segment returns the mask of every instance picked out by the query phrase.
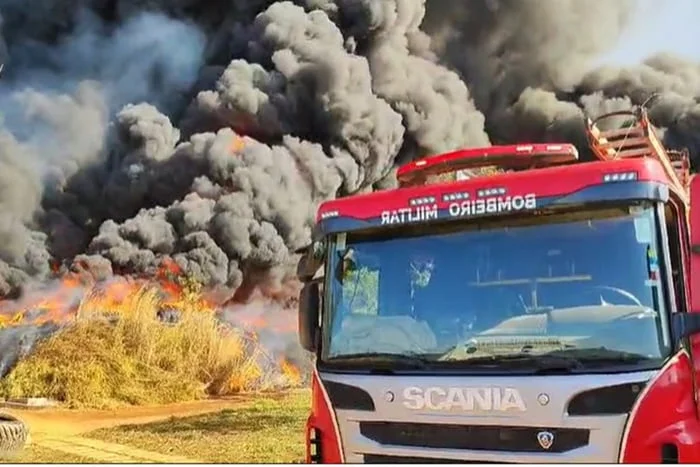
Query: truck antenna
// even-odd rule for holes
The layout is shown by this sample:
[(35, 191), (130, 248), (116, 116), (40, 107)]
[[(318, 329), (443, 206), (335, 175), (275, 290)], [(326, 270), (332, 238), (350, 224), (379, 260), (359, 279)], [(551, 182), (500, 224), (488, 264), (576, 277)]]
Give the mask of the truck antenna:
[(653, 93), (649, 95), (645, 101), (639, 106), (642, 109), (646, 109), (647, 105), (651, 104), (654, 101), (659, 97), (660, 97), (660, 93), (656, 92), (653, 92)]
[[(640, 118), (642, 114), (646, 111), (648, 105), (659, 97), (659, 93), (653, 91), (634, 111), (634, 113), (637, 114), (637, 118)], [(613, 157), (618, 157), (620, 152), (624, 146), (633, 130), (634, 130), (636, 126), (634, 121), (628, 123), (627, 131), (624, 135), (620, 145), (618, 147), (615, 152), (615, 156)]]

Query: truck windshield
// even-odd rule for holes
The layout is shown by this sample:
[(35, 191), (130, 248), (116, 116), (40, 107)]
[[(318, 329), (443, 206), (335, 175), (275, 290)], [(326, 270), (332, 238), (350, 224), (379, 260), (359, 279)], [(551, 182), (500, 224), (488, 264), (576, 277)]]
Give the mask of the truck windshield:
[(407, 364), (410, 368), (443, 367), (468, 371), (538, 371), (552, 367), (575, 371), (623, 371), (660, 366), (670, 351), (661, 261), (663, 254), (657, 235), (657, 218), (652, 204), (599, 208), (457, 224), (405, 226), (395, 231), (338, 234), (333, 241), (326, 285), (327, 291), (322, 364), (372, 369), (379, 361), (395, 369)]

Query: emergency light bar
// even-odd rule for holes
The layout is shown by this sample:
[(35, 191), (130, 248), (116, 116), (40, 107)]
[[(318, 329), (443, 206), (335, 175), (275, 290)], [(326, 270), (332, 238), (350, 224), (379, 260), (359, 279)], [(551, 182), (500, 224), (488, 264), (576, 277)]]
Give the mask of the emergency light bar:
[(571, 144), (528, 144), (524, 145), (505, 145), (471, 149), (467, 149), (421, 159), (405, 164), (398, 169), (397, 176), (400, 186), (412, 186), (425, 184), (429, 175), (438, 175), (444, 173), (486, 167), (495, 167), (502, 170), (522, 170), (534, 168), (572, 163), (578, 160), (579, 155), (575, 146)]

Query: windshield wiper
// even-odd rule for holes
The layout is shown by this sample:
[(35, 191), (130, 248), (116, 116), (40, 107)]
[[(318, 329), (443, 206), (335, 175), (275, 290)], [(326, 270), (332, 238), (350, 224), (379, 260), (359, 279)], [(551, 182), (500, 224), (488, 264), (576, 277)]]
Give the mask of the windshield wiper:
[(642, 354), (618, 350), (610, 349), (603, 347), (597, 348), (574, 348), (554, 351), (544, 354), (548, 356), (571, 358), (575, 359), (583, 364), (631, 364), (654, 360), (654, 359)]
[(575, 372), (594, 367), (636, 364), (647, 361), (655, 360), (645, 355), (629, 352), (613, 350), (602, 347), (600, 348), (577, 348), (557, 350), (539, 354), (535, 353), (521, 353), (500, 355), (496, 354), (473, 358), (455, 360), (462, 364), (496, 369), (500, 368), (507, 369), (521, 369), (525, 370), (532, 369), (532, 374), (550, 374)]
[(422, 369), (426, 367), (429, 362), (417, 354), (402, 354), (375, 352), (368, 352), (364, 353), (358, 353), (342, 355), (326, 359), (325, 362), (331, 364), (339, 366), (348, 366), (369, 365), (372, 369), (383, 370), (406, 369)]
[(515, 354), (495, 355), (458, 360), (458, 362), (467, 365), (474, 365), (482, 367), (517, 369), (519, 368), (528, 369), (532, 368), (533, 373), (538, 374), (567, 373), (574, 371), (583, 369), (584, 366), (580, 360), (574, 357), (562, 355), (520, 353)]

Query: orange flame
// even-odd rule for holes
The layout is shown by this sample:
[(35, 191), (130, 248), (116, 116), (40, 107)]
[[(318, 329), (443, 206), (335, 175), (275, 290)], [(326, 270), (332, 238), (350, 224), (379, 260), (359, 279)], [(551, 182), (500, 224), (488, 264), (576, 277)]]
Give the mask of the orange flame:
[[(174, 261), (168, 259), (162, 262), (155, 281), (144, 279), (137, 279), (126, 276), (117, 276), (99, 285), (85, 275), (69, 273), (62, 277), (57, 284), (31, 293), (17, 301), (0, 301), (0, 328), (19, 325), (32, 325), (37, 326), (50, 322), (61, 324), (78, 318), (81, 308), (105, 310), (119, 314), (121, 307), (143, 287), (149, 285), (156, 286), (164, 296), (162, 302), (164, 306), (179, 304), (183, 297), (183, 287), (178, 282), (182, 271)], [(202, 299), (197, 308), (203, 311), (211, 311), (211, 305)]]
[(156, 276), (162, 290), (171, 296), (179, 296), (182, 292), (182, 287), (177, 283), (177, 279), (181, 277), (182, 271), (178, 264), (173, 260), (169, 258), (166, 258), (162, 260)]
[(243, 138), (237, 135), (235, 135), (231, 144), (230, 147), (231, 152), (234, 153), (238, 152), (244, 149), (245, 147), (245, 142)]
[(286, 358), (282, 358), (280, 362), (280, 368), (283, 375), (292, 386), (299, 386), (302, 381), (302, 376), (300, 370), (288, 360)]
[[(64, 324), (82, 319), (84, 314), (94, 310), (113, 316), (125, 316), (134, 304), (134, 299), (144, 287), (156, 287), (161, 297), (159, 301), (161, 309), (185, 310), (184, 306), (205, 313), (214, 313), (218, 309), (207, 297), (206, 291), (192, 292), (184, 280), (181, 269), (175, 261), (166, 258), (160, 265), (155, 278), (151, 279), (117, 276), (99, 283), (95, 282), (89, 274), (69, 273), (40, 290), (36, 290), (15, 301), (0, 301), (0, 329), (18, 326), (38, 326), (48, 323)], [(284, 317), (280, 319), (279, 306), (275, 307), (267, 318), (265, 308), (262, 313), (255, 312), (257, 304), (277, 303), (274, 299), (256, 296), (252, 304), (227, 306), (226, 310), (234, 315), (232, 320), (237, 326), (246, 330), (254, 344), (263, 347), (269, 340), (259, 338), (262, 332), (288, 335), (296, 332), (296, 321), (291, 314), (284, 313)], [(297, 386), (303, 382), (301, 369), (285, 358), (276, 358), (271, 359), (287, 384)]]

